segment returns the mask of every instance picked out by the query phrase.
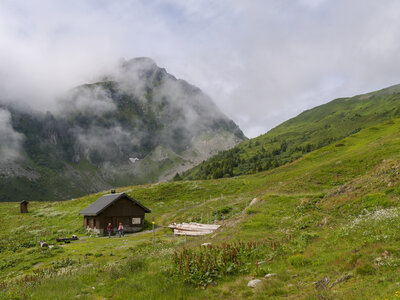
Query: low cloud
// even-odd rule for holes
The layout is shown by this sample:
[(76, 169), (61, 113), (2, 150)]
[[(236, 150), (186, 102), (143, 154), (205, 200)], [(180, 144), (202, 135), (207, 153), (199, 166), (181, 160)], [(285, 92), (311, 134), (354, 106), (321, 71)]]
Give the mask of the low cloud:
[(13, 129), (11, 122), (11, 115), (9, 111), (0, 108), (0, 161), (12, 161), (19, 158), (21, 155), (21, 145), (24, 139), (24, 136)]
[[(130, 153), (132, 150), (132, 145), (139, 144), (140, 140), (139, 135), (131, 131), (125, 130), (119, 125), (112, 126), (114, 127), (107, 128), (95, 126), (90, 126), (89, 128), (85, 129), (79, 127), (75, 128), (74, 133), (77, 138), (77, 153), (81, 153), (85, 159), (87, 159), (96, 164), (99, 164), (105, 161), (121, 162), (128, 163), (129, 154), (135, 155), (135, 153)], [(81, 157), (75, 158), (76, 160), (81, 159)]]
[(68, 114), (78, 112), (85, 114), (97, 115), (101, 115), (107, 112), (115, 110), (116, 106), (111, 97), (110, 92), (99, 85), (89, 86), (82, 86), (74, 89), (67, 94), (67, 96), (58, 102), (58, 109), (56, 110), (57, 114)]

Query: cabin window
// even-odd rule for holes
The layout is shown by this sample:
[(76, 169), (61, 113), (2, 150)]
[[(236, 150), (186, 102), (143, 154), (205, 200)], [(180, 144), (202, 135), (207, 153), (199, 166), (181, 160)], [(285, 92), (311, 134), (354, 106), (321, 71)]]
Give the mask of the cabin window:
[(93, 222), (93, 228), (96, 228), (96, 219), (94, 217)]
[(138, 218), (132, 218), (132, 224), (135, 225), (140, 225), (141, 223), (141, 218), (140, 217)]

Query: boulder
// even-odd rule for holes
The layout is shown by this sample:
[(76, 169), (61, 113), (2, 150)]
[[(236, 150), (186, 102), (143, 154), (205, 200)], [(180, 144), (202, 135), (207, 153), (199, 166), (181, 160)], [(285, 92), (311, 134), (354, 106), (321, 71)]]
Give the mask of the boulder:
[(320, 290), (322, 290), (327, 289), (329, 282), (330, 284), (330, 279), (327, 277), (326, 277), (322, 279), (312, 283), (315, 285), (315, 289)]
[(255, 198), (250, 202), (249, 207), (250, 207), (254, 205), (259, 201), (257, 200), (259, 199)]
[(264, 278), (268, 278), (278, 275), (275, 273), (270, 273), (268, 275), (267, 273), (264, 277)]
[(41, 247), (48, 247), (48, 243), (41, 241), (39, 242), (40, 246)]
[(253, 288), (255, 288), (258, 284), (262, 282), (260, 279), (254, 279), (250, 281), (249, 281), (247, 286)]
[(329, 287), (332, 288), (336, 285), (342, 282), (344, 282), (350, 279), (351, 277), (352, 279), (352, 275), (349, 274), (345, 276), (338, 279), (334, 282), (333, 281), (332, 285)]
[(325, 227), (328, 222), (328, 221), (327, 217), (324, 217), (319, 223), (318, 225), (322, 227)]

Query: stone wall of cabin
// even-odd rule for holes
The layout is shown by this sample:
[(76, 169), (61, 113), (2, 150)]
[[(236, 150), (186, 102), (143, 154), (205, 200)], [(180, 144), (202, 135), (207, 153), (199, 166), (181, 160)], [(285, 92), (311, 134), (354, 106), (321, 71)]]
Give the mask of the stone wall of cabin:
[(101, 226), (101, 218), (100, 218), (97, 216), (91, 217), (93, 216), (85, 216), (84, 219), (84, 228), (86, 228), (86, 230), (97, 234), (103, 234), (104, 232), (103, 228)]

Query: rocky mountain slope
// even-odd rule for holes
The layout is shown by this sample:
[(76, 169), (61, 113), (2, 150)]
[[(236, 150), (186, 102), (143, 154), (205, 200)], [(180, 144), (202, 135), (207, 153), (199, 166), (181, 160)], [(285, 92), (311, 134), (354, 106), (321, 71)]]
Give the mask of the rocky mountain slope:
[(121, 185), (154, 182), (170, 178), (177, 173), (190, 168), (218, 152), (232, 147), (246, 138), (239, 127), (222, 113), (209, 97), (196, 87), (167, 73), (165, 69), (158, 67), (150, 58), (137, 58), (122, 63), (119, 69), (99, 82), (80, 86), (70, 91), (59, 103), (58, 110), (51, 112), (41, 113), (8, 105), (0, 105), (0, 201), (37, 200), (50, 200), (65, 199), (108, 188)]

